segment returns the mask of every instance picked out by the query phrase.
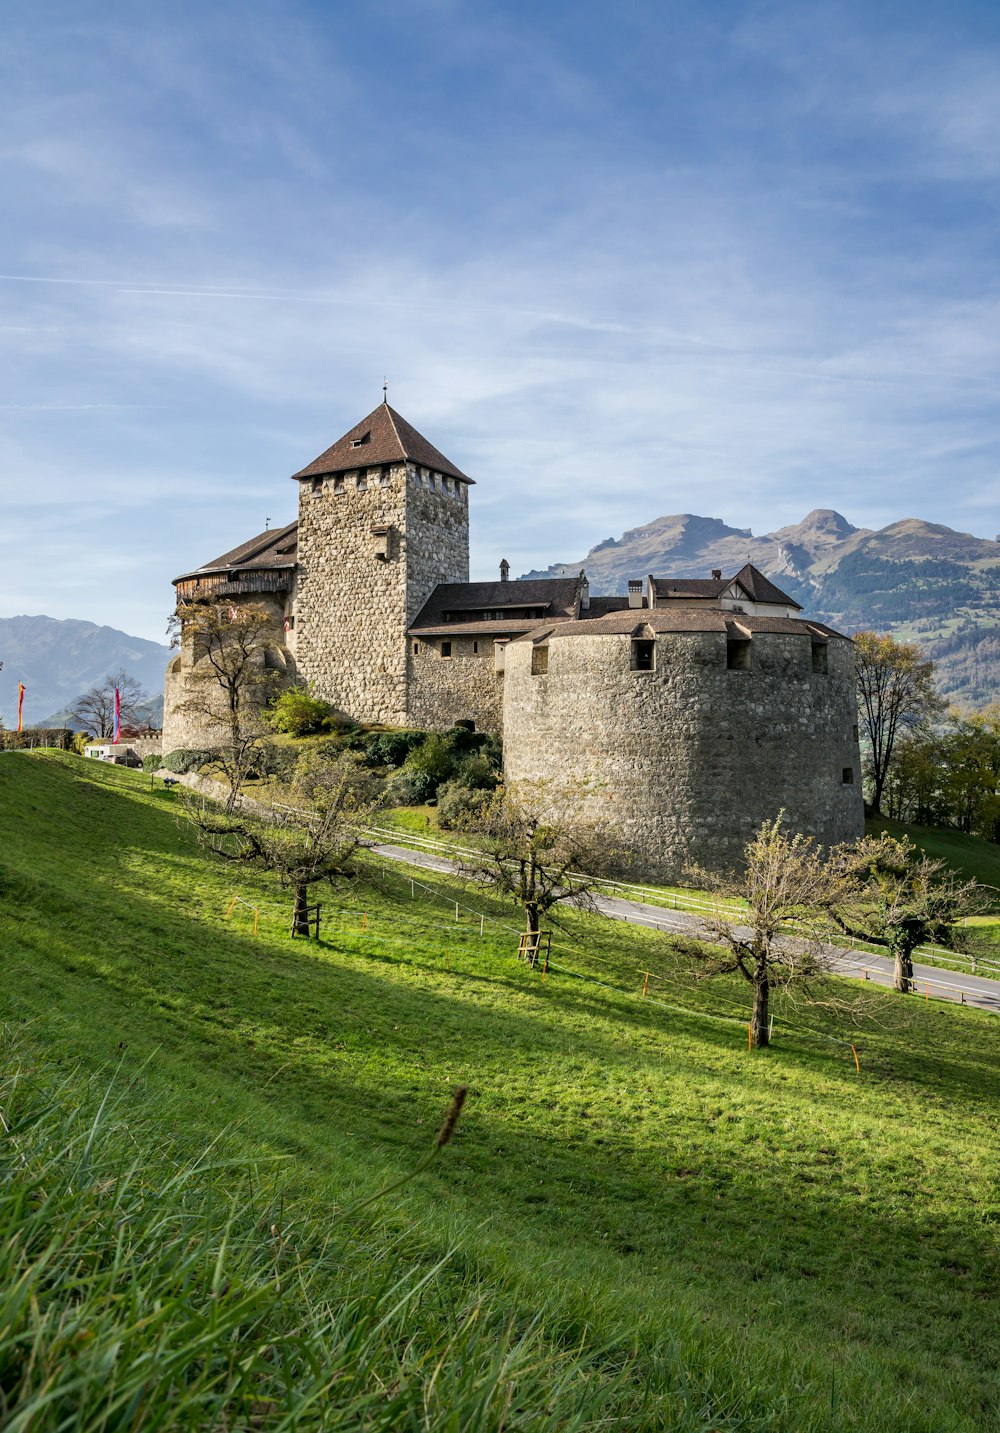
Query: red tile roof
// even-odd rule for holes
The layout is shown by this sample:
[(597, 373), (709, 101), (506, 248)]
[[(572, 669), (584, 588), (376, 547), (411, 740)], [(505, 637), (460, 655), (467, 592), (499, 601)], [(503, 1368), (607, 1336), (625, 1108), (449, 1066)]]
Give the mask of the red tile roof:
[(387, 403), (383, 403), (312, 462), (294, 475), (295, 479), (310, 478), (371, 466), (409, 461), (469, 484), (474, 483), (442, 454)]

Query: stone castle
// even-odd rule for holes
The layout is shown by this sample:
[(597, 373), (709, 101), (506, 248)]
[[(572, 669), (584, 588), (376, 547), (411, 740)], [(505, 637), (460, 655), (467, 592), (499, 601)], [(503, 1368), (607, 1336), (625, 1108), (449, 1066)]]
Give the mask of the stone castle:
[(676, 879), (692, 863), (716, 869), (737, 864), (744, 845), (761, 823), (784, 809), (789, 825), (828, 846), (863, 834), (863, 820), (852, 642), (827, 626), (801, 617), (801, 607), (749, 564), (734, 576), (629, 580), (627, 596), (590, 597), (586, 577), (512, 581), (505, 561), (495, 582), (468, 582), (469, 478), (385, 402), (293, 477), (299, 486), (298, 522), (259, 534), (175, 581), (183, 638), (167, 673), (163, 750), (206, 744), (203, 718), (193, 717), (191, 695), (205, 679), (193, 643), (183, 636), (186, 605), (203, 601), (264, 604), (272, 614), (282, 645), (265, 659), (358, 721), (435, 730), (462, 722), (503, 737), (505, 781), (543, 792), (573, 792), (580, 817), (598, 826), (649, 878)]

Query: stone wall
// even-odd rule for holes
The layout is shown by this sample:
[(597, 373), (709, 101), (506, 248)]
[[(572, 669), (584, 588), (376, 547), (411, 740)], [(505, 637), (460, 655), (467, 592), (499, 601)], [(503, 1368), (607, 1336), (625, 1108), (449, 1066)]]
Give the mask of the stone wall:
[(411, 640), (409, 659), (409, 725), (426, 730), (444, 730), (459, 721), (473, 721), (476, 730), (501, 736), (503, 716), (503, 674), (494, 671), (494, 644), (491, 636), (477, 638), (459, 637), (450, 639), (451, 657), (441, 656), (442, 639)]
[[(226, 703), (224, 694), (206, 661), (197, 657), (190, 632), (182, 629), (180, 648), (168, 665), (165, 676), (162, 751), (164, 755), (176, 749), (208, 749), (226, 738)], [(252, 605), (266, 607), (273, 619), (277, 648), (265, 658), (261, 652), (260, 664), (289, 679), (296, 676), (295, 644), (296, 634), (294, 625), (286, 631), (284, 624), (292, 615), (293, 592), (271, 596), (253, 595)], [(243, 604), (235, 598), (231, 604), (238, 609)]]
[(468, 485), (399, 464), (301, 482), (298, 535), (298, 593), (296, 619), (299, 670), (316, 693), (356, 719), (403, 726), (409, 721), (406, 629), (438, 582), (466, 581), (468, 576)]
[(813, 673), (809, 634), (755, 634), (752, 640), (752, 670), (728, 671), (725, 632), (657, 635), (653, 671), (632, 671), (628, 635), (552, 637), (546, 674), (532, 675), (532, 642), (511, 642), (506, 653), (504, 717), (505, 776), (512, 785), (577, 793), (580, 818), (600, 826), (613, 846), (630, 854), (637, 878), (681, 880), (692, 863), (716, 870), (738, 866), (745, 844), (759, 826), (784, 809), (789, 828), (812, 835), (827, 846), (864, 834), (852, 643), (846, 639), (829, 640), (827, 674)]

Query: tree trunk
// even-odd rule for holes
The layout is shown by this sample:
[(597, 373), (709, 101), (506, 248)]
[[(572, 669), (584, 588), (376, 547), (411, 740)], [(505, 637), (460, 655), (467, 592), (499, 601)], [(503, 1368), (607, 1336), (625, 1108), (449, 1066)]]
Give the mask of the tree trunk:
[(900, 993), (910, 993), (912, 989), (913, 973), (913, 967), (911, 953), (907, 950), (897, 948), (894, 957), (894, 989)]
[(769, 984), (765, 975), (763, 979), (758, 975), (753, 982), (753, 1006), (750, 1033), (750, 1042), (753, 1047), (766, 1048), (769, 1043)]
[(539, 913), (537, 901), (527, 901), (525, 905), (526, 921), (528, 930), (536, 937), (540, 929)]
[(308, 885), (304, 883), (297, 883), (295, 887), (292, 922), (292, 937), (302, 935), (308, 937), (310, 932), (307, 912), (308, 896)]

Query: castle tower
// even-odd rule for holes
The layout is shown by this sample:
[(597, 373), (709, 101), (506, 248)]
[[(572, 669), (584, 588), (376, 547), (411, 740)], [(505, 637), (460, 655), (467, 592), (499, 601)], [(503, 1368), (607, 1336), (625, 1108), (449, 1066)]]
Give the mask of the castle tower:
[(293, 477), (299, 482), (298, 573), (295, 620), (298, 671), (319, 695), (357, 719), (404, 726), (408, 719), (406, 630), (437, 584), (468, 581), (468, 478), (385, 402)]

